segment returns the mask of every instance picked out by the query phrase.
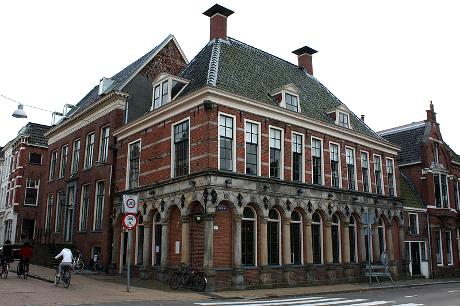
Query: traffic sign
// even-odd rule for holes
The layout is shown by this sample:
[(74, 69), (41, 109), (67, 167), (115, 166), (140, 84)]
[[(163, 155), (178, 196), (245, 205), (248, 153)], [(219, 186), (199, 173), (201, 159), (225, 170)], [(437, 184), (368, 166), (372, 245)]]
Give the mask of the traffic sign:
[(136, 226), (137, 224), (137, 216), (134, 214), (125, 214), (122, 220), (123, 222), (123, 226), (129, 230), (130, 230)]
[(124, 213), (137, 213), (138, 209), (138, 196), (137, 194), (133, 194), (129, 195), (130, 194), (126, 194), (124, 195), (123, 196), (123, 201)]

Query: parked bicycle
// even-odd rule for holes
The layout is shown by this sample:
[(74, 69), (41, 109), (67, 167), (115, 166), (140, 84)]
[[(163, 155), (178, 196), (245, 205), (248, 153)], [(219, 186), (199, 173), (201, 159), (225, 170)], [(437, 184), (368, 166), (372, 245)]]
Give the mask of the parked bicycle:
[(72, 265), (74, 273), (75, 272), (81, 272), (85, 267), (85, 265), (82, 259), (81, 260), (81, 255), (79, 252), (78, 256), (74, 257), (72, 261)]
[(17, 266), (17, 276), (19, 277), (23, 276), (24, 279), (28, 279), (27, 278), (29, 274), (29, 263), (25, 261), (22, 259), (21, 258)]
[(0, 265), (0, 276), (5, 279), (7, 279), (9, 270), (10, 270), (10, 263), (6, 260), (5, 259), (2, 265)]
[(70, 285), (71, 279), (71, 269), (73, 269), (69, 266), (64, 266), (62, 267), (62, 271), (63, 272), (59, 273), (59, 266), (57, 266), (56, 268), (55, 266), (56, 272), (55, 279), (54, 283), (56, 287), (57, 286), (62, 282), (63, 286), (67, 289)]
[(169, 282), (170, 284), (170, 288), (176, 290), (181, 287), (184, 288), (189, 288), (195, 291), (205, 291), (207, 284), (207, 278), (202, 271), (197, 270), (192, 268), (190, 265), (185, 266), (182, 262), (179, 270), (173, 273), (170, 278)]
[(98, 272), (103, 272), (105, 270), (104, 265), (100, 262), (99, 258), (100, 258), (99, 254), (94, 254), (92, 259), (91, 264), (93, 271)]

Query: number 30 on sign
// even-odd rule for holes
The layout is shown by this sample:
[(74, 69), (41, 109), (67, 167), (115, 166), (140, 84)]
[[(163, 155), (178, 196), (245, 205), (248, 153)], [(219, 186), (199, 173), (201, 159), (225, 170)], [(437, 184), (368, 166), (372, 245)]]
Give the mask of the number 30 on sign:
[(130, 230), (136, 226), (137, 224), (137, 216), (134, 214), (125, 214), (122, 220), (123, 221), (123, 225), (126, 229)]

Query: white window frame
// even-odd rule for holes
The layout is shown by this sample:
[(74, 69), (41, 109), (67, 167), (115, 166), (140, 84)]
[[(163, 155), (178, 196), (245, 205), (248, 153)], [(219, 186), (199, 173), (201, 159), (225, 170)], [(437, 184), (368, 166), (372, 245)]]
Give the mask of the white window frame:
[[(246, 208), (250, 208), (253, 212), (254, 216), (254, 218), (248, 218), (242, 217), (242, 220), (250, 221), (254, 222), (254, 252), (255, 256), (254, 261), (254, 267), (257, 267), (258, 265), (257, 258), (258, 260), (258, 243), (257, 245), (258, 238), (258, 234), (257, 236), (258, 230), (257, 224), (258, 222), (258, 218), (257, 211), (253, 208), (251, 206), (247, 206), (242, 209)], [(247, 267), (252, 267), (251, 265), (247, 265)]]
[[(450, 229), (445, 231), (446, 235), (446, 250), (447, 262), (448, 266), (453, 266), (454, 262), (453, 252), (452, 237), (452, 232)], [(447, 235), (449, 235), (449, 243), (447, 243)], [(449, 256), (449, 252), (450, 254), (450, 259)], [(450, 252), (447, 251), (451, 250), (450, 251)]]
[(350, 220), (352, 218), (354, 221), (353, 225), (350, 226), (350, 222), (348, 227), (350, 232), (350, 228), (351, 226), (354, 234), (354, 259), (353, 257), (352, 259), (350, 255), (350, 261), (352, 263), (356, 263), (359, 261), (358, 246), (358, 239), (357, 222), (357, 218), (353, 217), (355, 216), (350, 216)]
[[(279, 211), (275, 208), (270, 208), (276, 211), (278, 215), (278, 219), (272, 219), (268, 217), (267, 219), (267, 223), (270, 222), (274, 223), (278, 223), (278, 253), (278, 265), (281, 266), (282, 262), (282, 241), (281, 222), (281, 215)], [(268, 250), (268, 243), (267, 245), (267, 252)], [(267, 258), (268, 260), (268, 255)]]
[[(38, 206), (38, 200), (40, 196), (40, 179), (32, 178), (27, 178), (26, 180), (26, 184), (24, 194), (24, 206)], [(35, 201), (35, 203), (33, 204), (26, 203), (26, 197), (27, 189), (30, 189), (36, 189), (37, 191), (37, 195)], [(30, 181), (33, 180), (35, 181), (35, 187), (29, 187), (29, 181)]]
[[(332, 218), (331, 216), (331, 240), (332, 238), (332, 226), (335, 226), (335, 224), (338, 228), (338, 242), (339, 256), (338, 260), (339, 259), (338, 263), (342, 263), (342, 229), (340, 217), (336, 214), (335, 214), (337, 218), (338, 222), (337, 223), (333, 223)], [(333, 256), (333, 250), (331, 250), (332, 254)], [(333, 249), (333, 246), (332, 247)]]
[[(370, 157), (370, 155), (368, 151), (361, 150), (360, 153), (360, 157), (361, 173), (362, 171), (362, 164), (363, 162), (362, 157), (362, 153), (366, 154), (367, 158), (368, 168), (368, 172), (367, 176), (369, 185), (369, 191), (365, 191), (364, 188), (364, 177), (362, 172), (362, 180), (363, 192), (367, 192), (372, 193), (372, 182)], [(373, 166), (373, 161), (372, 164)]]
[[(336, 117), (336, 124), (339, 126), (349, 129), (351, 129), (350, 116), (351, 115), (347, 112), (341, 110), (337, 110)], [(340, 116), (341, 114), (346, 116), (348, 119), (348, 124), (347, 126), (343, 125), (340, 121)]]
[[(324, 251), (324, 240), (323, 242), (324, 236), (324, 221), (322, 215), (317, 211), (316, 211), (312, 214), (311, 225), (312, 227), (314, 223), (315, 224), (319, 224), (317, 222), (313, 221), (313, 214), (316, 213), (319, 215), (320, 219), (320, 224), (319, 222), (320, 228), (320, 238), (319, 236), (320, 241), (321, 259), (319, 264), (324, 264), (325, 260), (324, 261), (325, 256)], [(312, 251), (313, 249), (313, 236), (312, 238)], [(312, 232), (313, 234), (313, 230), (312, 228)], [(315, 263), (313, 264), (317, 264), (319, 263)], [(314, 253), (313, 256), (314, 258)]]
[[(291, 134), (291, 148), (292, 150), (292, 147), (294, 135), (297, 135), (301, 137), (302, 144), (301, 149), (302, 158), (300, 159), (302, 160), (301, 165), (301, 182), (304, 183), (305, 183), (305, 135), (301, 133), (292, 131)], [(293, 178), (293, 152), (291, 151), (291, 180), (294, 181)]]
[(268, 173), (270, 178), (270, 162), (271, 158), (270, 149), (270, 130), (272, 129), (281, 131), (280, 140), (281, 141), (280, 156), (281, 163), (280, 164), (280, 178), (278, 179), (283, 180), (284, 178), (284, 129), (275, 126), (269, 125), (268, 130), (268, 156), (269, 154), (268, 161), (268, 165), (269, 169)]
[(127, 148), (127, 154), (126, 171), (125, 184), (125, 188), (126, 190), (129, 189), (129, 183), (130, 163), (130, 149), (131, 145), (137, 142), (139, 142), (139, 168), (138, 187), (139, 185), (139, 180), (141, 172), (140, 173), (141, 163), (141, 158), (142, 142), (141, 138), (136, 139), (128, 143)]
[[(256, 176), (260, 176), (262, 172), (261, 171), (261, 166), (262, 162), (261, 157), (262, 138), (261, 131), (261, 123), (256, 121), (250, 120), (245, 118), (244, 121), (244, 136), (245, 134), (244, 140), (245, 138), (244, 147), (244, 172), (246, 175), (246, 145), (247, 141), (246, 136), (246, 129), (247, 123), (249, 123), (257, 125), (258, 133), (258, 150), (257, 155), (258, 153), (257, 160), (258, 164)], [(219, 161), (220, 163), (220, 159), (219, 157)]]
[[(51, 152), (50, 161), (50, 163), (48, 177), (48, 181), (52, 181), (56, 179), (56, 175), (57, 161), (58, 150), (56, 149)], [(54, 164), (53, 162), (54, 159)]]
[[(459, 187), (460, 187), (459, 185), (458, 178), (452, 182), (454, 183), (452, 184), (455, 184), (456, 190), (456, 199), (454, 196), (454, 200), (458, 201), (455, 204), (456, 210), (460, 210), (460, 196)], [(455, 192), (455, 187), (453, 191)]]
[[(95, 199), (94, 203), (93, 220), (92, 230), (95, 231), (103, 231), (104, 227), (104, 210), (105, 202), (107, 195), (106, 188), (107, 188), (106, 184), (106, 180), (98, 180), (99, 181), (96, 181), (94, 187), (95, 185), (94, 199)], [(98, 196), (98, 185), (100, 182), (104, 182), (103, 197), (104, 197), (102, 202), (101, 213), (101, 228), (96, 230), (96, 219), (97, 215), (96, 215)]]
[[(181, 124), (186, 121), (188, 121), (188, 170), (189, 174), (191, 173), (190, 164), (190, 157), (191, 137), (191, 122), (190, 117), (187, 117), (183, 119), (179, 121), (178, 121), (171, 125), (171, 142), (170, 146), (171, 150), (171, 166), (170, 177), (173, 178), (175, 177), (175, 155), (174, 130), (175, 126)], [(218, 146), (218, 152), (219, 150), (219, 144), (217, 144)], [(220, 163), (219, 160), (218, 163)]]
[[(332, 145), (333, 145), (337, 146), (338, 150), (338, 168), (339, 184), (338, 188), (342, 188), (342, 180), (341, 161), (341, 149), (340, 144), (335, 142), (329, 141), (329, 150), (330, 160), (332, 163), (332, 148), (331, 150)], [(331, 170), (331, 186), (333, 186), (332, 181), (333, 180), (332, 173), (332, 167)]]
[[(398, 195), (396, 181), (396, 174), (395, 163), (394, 158), (388, 157), (385, 158), (387, 162), (391, 160), (393, 172), (393, 183), (394, 195), (392, 196), (397, 197)], [(388, 163), (386, 163), (386, 169), (387, 179), (388, 177)], [(388, 189), (389, 187), (389, 181), (388, 183)]]
[[(108, 160), (108, 155), (109, 157), (108, 150), (109, 152), (110, 134), (110, 125), (106, 125), (100, 128), (100, 137), (98, 157), (98, 161), (101, 162), (106, 163)], [(107, 143), (105, 144), (105, 148), (103, 147), (104, 143), (103, 144), (104, 134), (104, 130), (105, 130), (108, 129)], [(103, 156), (104, 150), (105, 152), (105, 157)], [(103, 160), (102, 156), (103, 157), (105, 158)]]
[[(45, 231), (51, 231), (52, 226), (51, 222), (52, 212), (52, 208), (53, 200), (54, 196), (53, 193), (48, 193), (46, 199), (46, 208), (45, 227)], [(51, 207), (51, 210), (48, 209)], [(51, 198), (51, 202), (50, 200)], [(49, 227), (48, 225), (49, 223)]]
[[(218, 158), (218, 170), (221, 171), (229, 171), (236, 172), (236, 156), (237, 158), (236, 149), (236, 141), (237, 143), (236, 132), (237, 128), (236, 123), (236, 116), (226, 113), (218, 111), (217, 126), (218, 140), (217, 144)], [(220, 147), (220, 137), (221, 139), (220, 130), (220, 120), (221, 116), (229, 117), (232, 118), (233, 124), (233, 128), (232, 135), (233, 139), (232, 144), (232, 170), (221, 170), (220, 166), (220, 154), (221, 156)]]
[(295, 112), (294, 110), (287, 109), (286, 99), (286, 95), (288, 94), (297, 98), (298, 108), (297, 112), (299, 113), (301, 113), (300, 96), (291, 91), (283, 90), (282, 93), (282, 99), (280, 105), (288, 110)]
[[(81, 142), (80, 138), (73, 140), (72, 151), (71, 172), (71, 174), (74, 174), (78, 172), (79, 165), (80, 161), (81, 143)], [(79, 143), (78, 148), (77, 161), (75, 161), (76, 154), (76, 145), (77, 141)]]
[(313, 136), (312, 135), (310, 141), (310, 145), (311, 157), (310, 155), (312, 166), (312, 174), (311, 179), (312, 177), (312, 184), (314, 182), (313, 175), (314, 175), (313, 168), (313, 151), (312, 147), (313, 139), (318, 140), (320, 141), (321, 149), (321, 185), (325, 185), (324, 168), (324, 148), (323, 139)]
[[(88, 230), (89, 209), (90, 208), (91, 188), (91, 184), (83, 184), (81, 187), (81, 195), (80, 204), (79, 219), (79, 223), (78, 227), (79, 231), (86, 231)], [(85, 229), (83, 230), (82, 229), (82, 215), (83, 209), (84, 193), (84, 189), (87, 185), (88, 187), (88, 203), (86, 215)]]
[[(435, 228), (434, 231), (434, 237), (436, 245), (436, 251), (435, 256), (437, 256), (439, 251), (441, 262), (439, 263), (438, 264), (437, 259), (436, 257), (436, 262), (437, 266), (443, 266), (444, 264), (443, 253), (442, 240), (442, 232), (441, 228)], [(439, 232), (440, 244), (439, 248), (436, 240), (437, 238), (436, 236), (436, 232)]]
[[(152, 87), (152, 98), (151, 109), (149, 110), (153, 110), (158, 108), (169, 103), (182, 92), (187, 85), (190, 82), (184, 79), (180, 79), (176, 77), (172, 77), (172, 76), (168, 74), (164, 74), (163, 76), (156, 80)], [(185, 84), (184, 85), (178, 92), (175, 97), (172, 97), (172, 88), (173, 90), (172, 82), (175, 81)], [(155, 88), (160, 85), (160, 105), (157, 107), (155, 107)], [(168, 90), (168, 95), (165, 103), (162, 101), (163, 93), (163, 83), (167, 82)]]
[(347, 154), (347, 150), (351, 150), (353, 153), (353, 158), (354, 166), (353, 164), (354, 170), (354, 174), (353, 176), (355, 188), (349, 190), (353, 190), (357, 191), (360, 189), (358, 189), (357, 170), (357, 163), (356, 152), (355, 148), (349, 146), (345, 146), (345, 154), (347, 169), (347, 182), (348, 180), (348, 169)]
[(375, 164), (375, 157), (379, 157), (380, 159), (380, 172), (381, 188), (382, 192), (381, 194), (382, 196), (385, 195), (385, 186), (384, 182), (383, 173), (382, 156), (379, 154), (373, 154), (373, 158), (374, 172), (373, 170), (374, 175), (376, 188), (375, 187), (375, 192), (377, 195), (377, 180)]
[[(59, 173), (58, 178), (62, 178), (65, 176), (65, 172), (68, 162), (69, 158), (68, 153), (69, 155), (68, 145), (66, 144), (61, 147), (61, 151), (59, 167)], [(64, 160), (63, 158), (64, 156), (64, 151), (66, 152), (65, 157), (65, 165), (63, 164)]]
[[(86, 135), (85, 148), (84, 166), (83, 169), (84, 170), (90, 169), (93, 165), (94, 159), (94, 155), (95, 137), (95, 131), (91, 132)], [(91, 156), (90, 163), (87, 163), (88, 153), (88, 148), (89, 142), (91, 135), (94, 137), (92, 145), (91, 154), (90, 152)]]
[[(56, 194), (56, 207), (55, 211), (56, 211), (55, 217), (55, 221), (54, 230), (56, 233), (62, 233), (62, 228), (63, 224), (61, 219), (62, 211), (62, 206), (59, 201), (60, 199), (59, 195), (61, 192), (64, 196), (63, 197), (65, 203), (66, 195), (66, 194), (64, 190), (58, 190)], [(58, 226), (59, 224), (59, 228)]]
[[(420, 232), (419, 225), (418, 213), (410, 212), (408, 212), (408, 215), (409, 229), (411, 228), (410, 219), (411, 221), (410, 217), (411, 215), (415, 215), (416, 217), (415, 221), (416, 223), (415, 225), (416, 231), (415, 235), (419, 235)], [(411, 234), (413, 234), (412, 232)]]
[[(300, 234), (301, 252), (301, 263), (303, 266), (304, 262), (304, 236), (303, 218), (302, 214), (301, 215), (300, 211), (293, 210), (300, 215), (300, 221), (298, 221), (292, 220), (292, 212), (291, 215), (290, 222), (293, 223), (300, 224)], [(291, 249), (290, 263), (293, 264), (293, 254)]]

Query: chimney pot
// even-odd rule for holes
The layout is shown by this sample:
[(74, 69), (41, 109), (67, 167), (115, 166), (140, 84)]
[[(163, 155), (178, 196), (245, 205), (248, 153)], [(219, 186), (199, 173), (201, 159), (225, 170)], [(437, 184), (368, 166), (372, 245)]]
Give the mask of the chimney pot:
[(430, 109), (425, 111), (427, 112), (427, 120), (429, 121), (436, 122), (436, 114), (434, 110), (434, 106), (431, 100), (430, 103)]
[(363, 113), (361, 116), (361, 119), (364, 123), (365, 119), (365, 115)]
[(227, 17), (233, 14), (233, 11), (222, 6), (218, 4), (216, 4), (203, 13), (203, 14), (210, 17), (210, 40), (217, 39), (215, 38), (227, 39)]
[(313, 75), (312, 55), (316, 53), (317, 53), (317, 51), (307, 46), (298, 49), (292, 52), (298, 56), (298, 65), (306, 70), (308, 74)]

